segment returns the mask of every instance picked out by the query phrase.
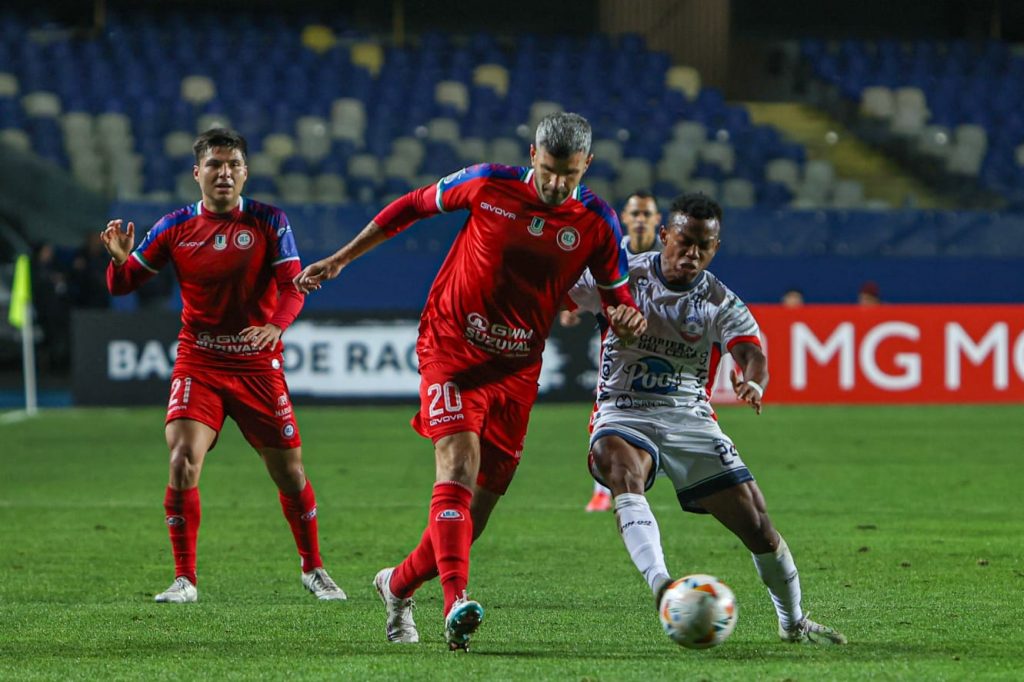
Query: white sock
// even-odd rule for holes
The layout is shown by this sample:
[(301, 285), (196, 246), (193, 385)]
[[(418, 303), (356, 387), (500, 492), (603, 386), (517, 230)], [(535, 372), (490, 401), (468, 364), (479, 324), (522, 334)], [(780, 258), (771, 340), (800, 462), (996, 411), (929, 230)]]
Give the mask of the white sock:
[(752, 554), (755, 566), (760, 577), (767, 587), (776, 610), (782, 629), (788, 629), (803, 618), (801, 606), (801, 590), (798, 571), (787, 544), (780, 534), (777, 551), (761, 554)]
[(669, 577), (660, 540), (660, 531), (656, 520), (644, 495), (625, 493), (615, 497), (615, 506), (616, 520), (620, 534), (633, 562), (649, 584), (653, 593), (663, 581)]
[(604, 486), (595, 480), (594, 483), (594, 493), (602, 493), (610, 495), (610, 489)]

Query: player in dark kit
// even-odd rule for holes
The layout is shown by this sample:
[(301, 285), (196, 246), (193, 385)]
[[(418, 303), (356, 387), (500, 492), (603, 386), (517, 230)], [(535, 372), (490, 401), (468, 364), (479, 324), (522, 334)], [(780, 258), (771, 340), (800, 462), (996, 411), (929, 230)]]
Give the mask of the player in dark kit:
[(295, 281), (306, 293), (337, 276), (347, 264), (419, 219), (451, 210), (467, 209), (470, 215), (436, 277), (422, 314), (417, 348), (421, 378), (421, 409), (412, 422), (416, 431), (435, 442), (436, 475), (427, 526), (419, 545), (400, 565), (379, 571), (374, 583), (387, 609), (387, 636), (393, 642), (417, 642), (419, 635), (412, 617), (412, 594), (423, 582), (439, 575), (444, 593), (445, 633), (450, 649), (465, 649), (483, 616), (483, 607), (466, 596), (471, 541), (480, 535), (496, 503), (506, 491), (520, 459), (530, 410), (536, 397), (543, 345), (564, 296), (587, 267), (601, 285), (602, 299), (612, 325), (628, 336), (642, 331), (645, 323), (628, 291), (626, 261), (620, 249), (621, 232), (613, 210), (579, 183), (590, 162), (591, 125), (580, 115), (561, 113), (544, 118), (538, 126), (529, 168), (485, 164), (469, 167), (398, 199), (378, 214), (354, 240), (330, 257), (307, 267)]
[(177, 273), (183, 303), (182, 322), (166, 417), (165, 435), (170, 452), (170, 475), (164, 503), (176, 570), (174, 583), (154, 598), (158, 602), (184, 603), (197, 601), (196, 544), (201, 515), (198, 485), (205, 456), (214, 446), (227, 415), (235, 420), (247, 441), (258, 451), (279, 490), (280, 502), (301, 556), (303, 585), (321, 600), (342, 600), (347, 597), (323, 568), (319, 550), (315, 495), (303, 469), (300, 437), (284, 375), (281, 336), (302, 308), (303, 298), (291, 281), (301, 267), (294, 239), (286, 214), (274, 207), (241, 197), (247, 174), (245, 141), (238, 133), (224, 129), (211, 129), (194, 142), (196, 164), (193, 171), (203, 199), (158, 220), (134, 252), (134, 223), (121, 230), (122, 219), (111, 220), (100, 236), (111, 258), (107, 273), (108, 288), (114, 296), (132, 292), (170, 262)]

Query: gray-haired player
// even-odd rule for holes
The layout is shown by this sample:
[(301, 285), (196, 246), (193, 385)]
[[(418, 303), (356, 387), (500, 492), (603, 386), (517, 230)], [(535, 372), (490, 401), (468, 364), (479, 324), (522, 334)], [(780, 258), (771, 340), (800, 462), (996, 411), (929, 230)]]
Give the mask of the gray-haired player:
[[(630, 279), (634, 297), (648, 321), (647, 331), (631, 344), (623, 344), (611, 329), (604, 336), (590, 446), (591, 474), (612, 490), (618, 528), (632, 559), (658, 600), (671, 579), (664, 558), (658, 526), (644, 494), (661, 470), (672, 482), (683, 510), (713, 515), (749, 548), (759, 575), (769, 591), (779, 619), (779, 637), (788, 642), (843, 644), (847, 639), (836, 630), (809, 620), (802, 609), (799, 575), (789, 548), (768, 517), (763, 495), (729, 437), (720, 429), (708, 396), (723, 352), (731, 353), (743, 376), (731, 375), (736, 395), (760, 413), (768, 379), (767, 360), (760, 346), (758, 324), (743, 302), (706, 268), (719, 250), (722, 213), (720, 206), (703, 194), (688, 194), (674, 201), (660, 235), (663, 252), (630, 255)], [(599, 314), (601, 306), (595, 281), (587, 272), (569, 294), (579, 307)]]

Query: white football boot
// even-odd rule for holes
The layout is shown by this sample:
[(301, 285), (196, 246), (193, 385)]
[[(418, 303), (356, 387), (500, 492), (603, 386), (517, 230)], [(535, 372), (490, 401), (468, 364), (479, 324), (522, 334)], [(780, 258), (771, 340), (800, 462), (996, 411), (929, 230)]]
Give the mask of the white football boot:
[(197, 588), (189, 579), (183, 576), (178, 576), (174, 581), (164, 592), (158, 594), (154, 597), (154, 601), (160, 603), (189, 603), (196, 602), (198, 598)]
[(346, 600), (347, 596), (343, 590), (335, 583), (324, 568), (318, 567), (309, 572), (302, 573), (302, 585), (321, 600)]
[(811, 620), (806, 615), (801, 620), (788, 630), (779, 625), (779, 635), (781, 640), (789, 643), (835, 645), (847, 644), (847, 638), (839, 631)]
[(395, 567), (383, 568), (374, 578), (374, 587), (385, 605), (387, 614), (386, 633), (388, 641), (398, 643), (417, 643), (419, 639), (418, 631), (413, 618), (414, 601), (411, 597), (403, 599), (395, 596), (390, 589), (390, 580)]
[(477, 601), (471, 600), (464, 594), (455, 601), (445, 619), (445, 638), (449, 645), (449, 650), (460, 650), (468, 651), (470, 635), (477, 630), (483, 619), (484, 613), (483, 608)]

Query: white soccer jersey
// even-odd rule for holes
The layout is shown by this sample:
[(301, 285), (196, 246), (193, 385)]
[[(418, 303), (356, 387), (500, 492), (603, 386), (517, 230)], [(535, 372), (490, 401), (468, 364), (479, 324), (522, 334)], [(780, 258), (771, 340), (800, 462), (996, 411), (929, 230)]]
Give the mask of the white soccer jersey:
[(712, 385), (722, 354), (741, 341), (760, 345), (758, 324), (744, 303), (710, 272), (705, 271), (687, 288), (669, 284), (661, 272), (660, 253), (647, 253), (629, 256), (630, 286), (637, 304), (647, 319), (647, 331), (627, 346), (607, 327), (596, 283), (587, 271), (569, 293), (579, 308), (598, 314), (604, 334), (597, 392), (597, 410), (607, 406), (623, 410), (670, 407), (677, 420), (689, 416), (703, 422), (714, 415), (709, 401)]

